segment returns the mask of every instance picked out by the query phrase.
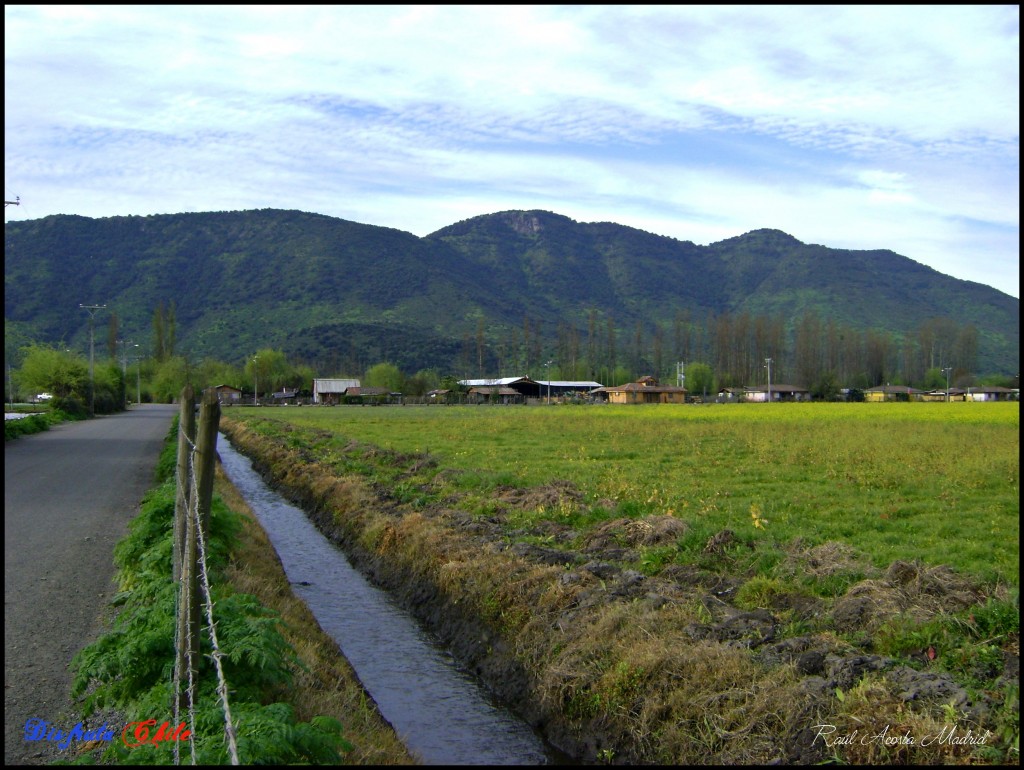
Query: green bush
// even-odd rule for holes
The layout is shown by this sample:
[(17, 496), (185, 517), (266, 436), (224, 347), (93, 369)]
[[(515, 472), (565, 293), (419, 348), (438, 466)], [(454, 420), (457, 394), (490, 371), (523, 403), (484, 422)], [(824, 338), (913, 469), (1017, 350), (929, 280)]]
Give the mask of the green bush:
[[(86, 716), (99, 708), (116, 707), (129, 722), (167, 715), (172, 698), (177, 585), (172, 581), (172, 527), (176, 495), (172, 461), (170, 478), (147, 494), (127, 536), (114, 548), (120, 589), (113, 603), (121, 608), (112, 630), (81, 650), (73, 659), (72, 697), (83, 697)], [(207, 554), (224, 675), (230, 687), (230, 707), (237, 730), (238, 753), (241, 763), (293, 764), (298, 763), (338, 764), (340, 751), (352, 750), (336, 720), (324, 716), (300, 723), (289, 705), (273, 702), (275, 692), (289, 684), (299, 661), (280, 631), (280, 618), (249, 594), (234, 593), (221, 577), (241, 521), (220, 499), (213, 498)], [(212, 645), (205, 631), (201, 642), (194, 726), (195, 755), (201, 764), (225, 764), (230, 761), (224, 735), (224, 718), (216, 690), (217, 675), (211, 659)], [(146, 748), (146, 752), (127, 748), (116, 740), (104, 751), (104, 762), (168, 764), (173, 761), (171, 741)], [(175, 443), (168, 440), (163, 456), (173, 458)]]
[(55, 397), (50, 401), (51, 410), (61, 412), (69, 416), (70, 419), (83, 419), (89, 416), (89, 407), (81, 400), (76, 396), (70, 395), (63, 397)]
[(9, 440), (25, 435), (41, 432), (49, 429), (51, 424), (50, 417), (46, 414), (35, 414), (29, 416), (13, 420), (5, 420), (5, 441)]

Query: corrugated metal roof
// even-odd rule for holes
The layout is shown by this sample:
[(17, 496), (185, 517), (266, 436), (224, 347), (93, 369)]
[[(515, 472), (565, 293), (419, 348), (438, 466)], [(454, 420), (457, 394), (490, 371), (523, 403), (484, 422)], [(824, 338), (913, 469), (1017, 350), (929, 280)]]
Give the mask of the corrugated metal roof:
[(520, 377), (509, 377), (493, 379), (474, 379), (458, 380), (459, 384), (468, 387), (482, 387), (507, 386), (519, 382), (533, 382), (527, 377), (518, 376)]
[[(886, 386), (878, 386), (868, 389), (863, 392), (872, 392), (912, 394), (922, 393), (923, 392), (908, 386), (898, 385), (894, 386), (888, 385)], [(776, 388), (773, 385), (773, 390)]]
[(314, 392), (327, 393), (343, 393), (347, 388), (360, 386), (360, 381), (357, 379), (314, 379)]
[(368, 396), (389, 395), (390, 393), (389, 389), (385, 387), (350, 387), (346, 389), (346, 396)]

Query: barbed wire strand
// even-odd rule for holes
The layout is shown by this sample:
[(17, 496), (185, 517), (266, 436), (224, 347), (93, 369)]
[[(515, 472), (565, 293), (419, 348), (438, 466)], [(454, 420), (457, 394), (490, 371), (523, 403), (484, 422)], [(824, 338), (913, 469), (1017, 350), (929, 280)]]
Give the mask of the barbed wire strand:
[[(175, 594), (174, 605), (175, 610), (173, 615), (174, 621), (174, 648), (175, 652), (173, 674), (173, 716), (175, 725), (180, 725), (180, 709), (181, 667), (178, 652), (180, 636), (179, 630), (180, 624), (178, 620), (182, 605), (181, 596), (183, 584), (180, 580)], [(174, 740), (173, 751), (174, 766), (180, 766), (180, 755), (179, 742)], [(176, 479), (177, 486), (181, 487), (180, 480)]]
[[(212, 652), (209, 657), (213, 659), (218, 679), (217, 691), (223, 708), (225, 720), (225, 729), (232, 765), (239, 765), (235, 729), (231, 715), (228, 697), (228, 686), (223, 672), (222, 659), (223, 654), (220, 650), (213, 613), (213, 600), (208, 575), (205, 541), (199, 514), (197, 478), (193, 468), (191, 473), (193, 494), (190, 506), (198, 550), (198, 560), (201, 585), (205, 598), (204, 606), (207, 618), (207, 625), (211, 642)], [(193, 465), (194, 451), (189, 453), (191, 466)]]
[[(197, 766), (196, 743), (195, 698), (197, 683), (194, 655), (186, 654), (187, 663), (188, 685), (186, 691), (188, 706), (190, 731), (189, 740), (192, 765)], [(197, 501), (197, 485), (194, 460), (197, 447), (179, 425), (180, 434), (188, 445), (187, 464), (188, 481), (191, 488), (191, 497), (182, 496), (187, 501), (185, 514), (189, 516), (193, 501)], [(188, 600), (181, 602), (181, 611), (187, 613), (190, 620), (192, 614), (191, 601), (192, 595), (182, 578), (180, 585), (179, 595), (184, 594)], [(193, 632), (192, 623), (187, 620), (184, 625), (187, 631), (186, 650), (191, 651), (193, 647)], [(180, 478), (178, 484), (179, 491), (186, 489)], [(179, 741), (174, 741), (176, 761)], [(183, 568), (178, 574), (183, 578)], [(180, 724), (176, 714), (176, 726)], [(183, 561), (184, 554), (178, 554)]]

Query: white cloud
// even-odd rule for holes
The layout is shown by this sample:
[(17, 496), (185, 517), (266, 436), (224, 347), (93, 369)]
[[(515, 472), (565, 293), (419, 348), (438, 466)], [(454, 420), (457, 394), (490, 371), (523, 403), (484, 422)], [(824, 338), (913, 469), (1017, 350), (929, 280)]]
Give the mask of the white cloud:
[[(509, 208), (547, 208), (583, 221), (612, 220), (704, 243), (760, 227), (781, 228), (806, 241), (847, 248), (889, 248), (952, 274), (1017, 294), (1019, 243), (1019, 9), (1015, 6), (243, 6), (14, 6), (5, 6), (5, 188), (25, 201), (8, 219), (67, 212), (95, 216), (276, 206), (314, 211), (423, 234), (462, 218)], [(986, 256), (966, 256), (973, 238)]]

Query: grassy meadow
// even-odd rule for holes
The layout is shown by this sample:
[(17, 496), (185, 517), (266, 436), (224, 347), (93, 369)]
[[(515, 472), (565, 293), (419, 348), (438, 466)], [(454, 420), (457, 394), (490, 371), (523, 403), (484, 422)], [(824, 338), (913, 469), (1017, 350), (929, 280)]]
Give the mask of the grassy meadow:
[[(524, 697), (563, 741), (564, 751), (587, 761), (668, 764), (818, 764), (1002, 764), (1019, 758), (1019, 404), (900, 404), (282, 407), (225, 409), (222, 428), (283, 487), (395, 586), (462, 657), (510, 700)], [(836, 726), (838, 735), (906, 733), (921, 739), (912, 745), (824, 744), (813, 737), (813, 725)], [(980, 746), (931, 740), (952, 728), (986, 735)]]
[[(502, 486), (529, 487), (567, 480), (583, 491), (584, 500), (518, 512), (524, 520), (548, 519), (584, 530), (612, 517), (670, 514), (691, 525), (680, 546), (647, 553), (638, 568), (652, 575), (666, 564), (691, 560), (694, 546), (725, 528), (758, 547), (759, 558), (771, 561), (769, 544), (843, 542), (881, 568), (897, 559), (947, 565), (987, 582), (1019, 585), (1019, 403), (857, 404), (565, 406), (549, 407), (283, 407), (228, 411), (233, 420), (260, 416), (330, 432), (336, 439), (335, 451), (352, 440), (404, 453), (428, 453), (441, 468), (461, 471), (453, 482), (467, 491), (475, 489), (476, 513), (487, 514), (488, 491)], [(318, 448), (329, 459), (332, 441)], [(770, 562), (756, 571), (770, 573)]]

